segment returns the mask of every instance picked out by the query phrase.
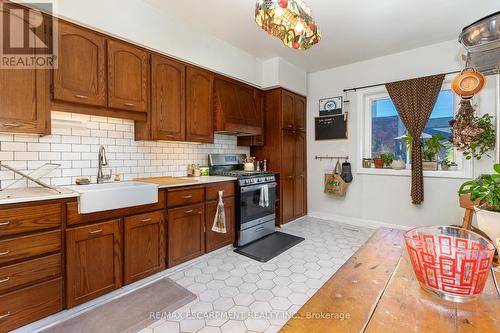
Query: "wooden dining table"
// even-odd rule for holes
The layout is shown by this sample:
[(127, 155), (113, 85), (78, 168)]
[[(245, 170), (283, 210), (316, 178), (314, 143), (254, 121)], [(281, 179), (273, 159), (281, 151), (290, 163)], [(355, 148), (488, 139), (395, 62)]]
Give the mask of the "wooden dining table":
[(456, 303), (444, 300), (420, 287), (413, 271), (411, 263), (404, 246), (403, 231), (389, 228), (380, 228), (371, 237), (313, 296), (285, 325), (280, 332), (285, 333), (368, 332), (372, 333), (401, 332), (469, 332), (479, 333), (500, 332), (500, 291), (496, 282), (500, 280), (500, 273), (491, 270), (483, 292), (477, 299), (463, 303)]

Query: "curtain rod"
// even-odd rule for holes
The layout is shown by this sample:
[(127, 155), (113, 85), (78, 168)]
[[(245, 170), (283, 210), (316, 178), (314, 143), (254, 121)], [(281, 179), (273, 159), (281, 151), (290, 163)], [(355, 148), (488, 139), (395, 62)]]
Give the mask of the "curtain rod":
[[(346, 89), (343, 90), (344, 93), (350, 91), (356, 91), (360, 89), (365, 89), (374, 87), (381, 86), (385, 85), (387, 83), (379, 83), (381, 84), (376, 84), (364, 86), (352, 88)], [(445, 73), (443, 73), (441, 74), (447, 75), (460, 73), (461, 71), (459, 70), (457, 71), (453, 71)]]

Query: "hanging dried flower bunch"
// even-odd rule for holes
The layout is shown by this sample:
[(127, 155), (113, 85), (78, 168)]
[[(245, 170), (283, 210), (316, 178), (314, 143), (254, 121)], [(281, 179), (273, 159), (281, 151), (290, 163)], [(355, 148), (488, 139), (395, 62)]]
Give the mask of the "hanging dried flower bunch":
[(494, 148), (496, 143), (496, 139), (494, 127), (490, 115), (485, 115), (481, 117), (476, 117), (474, 108), (471, 104), (470, 99), (461, 101), (459, 110), (455, 118), (450, 122), (453, 132), (449, 140), (458, 150), (463, 152), (464, 155), (468, 160), (474, 157), (479, 160), (481, 156)]

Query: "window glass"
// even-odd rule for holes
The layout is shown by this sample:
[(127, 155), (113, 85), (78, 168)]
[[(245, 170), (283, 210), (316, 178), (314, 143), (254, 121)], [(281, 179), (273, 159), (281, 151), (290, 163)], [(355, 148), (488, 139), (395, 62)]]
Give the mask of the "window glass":
[[(406, 133), (406, 129), (391, 99), (387, 97), (371, 101), (371, 156), (374, 157), (382, 153), (393, 153), (396, 159), (401, 159), (408, 163), (410, 163), (405, 141), (403, 139)], [(447, 158), (453, 162), (455, 159), (453, 146), (448, 141), (452, 131), (449, 122), (454, 118), (454, 96), (451, 90), (443, 90), (440, 93), (430, 117), (424, 129), (421, 139), (423, 141), (435, 135), (440, 135), (444, 138), (440, 141), (446, 146), (440, 152), (438, 158), (438, 162)]]

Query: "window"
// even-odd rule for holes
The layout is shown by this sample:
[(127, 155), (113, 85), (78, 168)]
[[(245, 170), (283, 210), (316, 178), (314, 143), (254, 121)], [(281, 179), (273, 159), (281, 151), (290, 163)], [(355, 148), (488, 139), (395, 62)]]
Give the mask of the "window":
[[(410, 158), (404, 138), (407, 131), (391, 99), (386, 97), (371, 99), (371, 157), (377, 156), (381, 153), (390, 153), (394, 154), (395, 158), (404, 160), (407, 163), (411, 163)], [(452, 161), (455, 161), (453, 146), (447, 141), (451, 135), (451, 127), (448, 122), (454, 118), (454, 96), (451, 90), (442, 90), (439, 95), (433, 110), (421, 136), (422, 142), (434, 135), (440, 135), (444, 138), (441, 141), (445, 146), (439, 154), (438, 160), (441, 161), (447, 158)]]
[[(411, 155), (407, 149), (405, 138), (407, 131), (396, 109), (385, 88), (368, 89), (359, 94), (357, 100), (363, 115), (360, 119), (360, 161), (358, 169), (359, 173), (410, 175), (411, 165)], [(472, 176), (472, 164), (464, 159), (448, 140), (453, 132), (449, 123), (454, 117), (459, 102), (451, 90), (449, 84), (445, 84), (442, 89), (420, 139), (424, 141), (435, 135), (439, 135), (443, 138), (439, 141), (444, 145), (438, 155), (438, 163), (446, 159), (457, 164), (457, 171), (424, 171), (425, 176), (464, 178)], [(392, 153), (396, 159), (400, 159), (406, 161), (406, 170), (379, 169), (367, 168), (362, 167), (361, 159), (375, 157), (382, 153)]]

